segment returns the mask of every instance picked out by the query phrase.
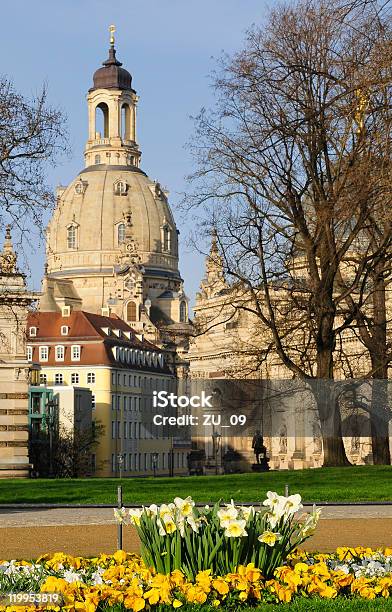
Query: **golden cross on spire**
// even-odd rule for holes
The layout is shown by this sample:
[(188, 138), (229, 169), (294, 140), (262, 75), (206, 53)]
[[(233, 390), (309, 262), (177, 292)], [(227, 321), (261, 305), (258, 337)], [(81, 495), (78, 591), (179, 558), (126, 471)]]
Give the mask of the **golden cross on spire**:
[(110, 38), (110, 43), (113, 47), (115, 42), (114, 33), (116, 32), (116, 28), (115, 25), (111, 25), (109, 26)]

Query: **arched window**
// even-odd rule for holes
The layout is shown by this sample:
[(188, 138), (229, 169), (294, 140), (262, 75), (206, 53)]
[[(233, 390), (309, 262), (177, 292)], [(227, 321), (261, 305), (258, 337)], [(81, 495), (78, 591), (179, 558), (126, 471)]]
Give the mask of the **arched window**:
[(181, 301), (180, 306), (180, 322), (186, 322), (187, 318), (187, 306), (185, 301)]
[(101, 156), (99, 155), (95, 155), (95, 164), (100, 164), (101, 162)]
[(77, 245), (77, 227), (74, 225), (72, 225), (67, 228), (67, 243), (68, 249), (76, 249)]
[(96, 108), (95, 117), (95, 130), (97, 139), (104, 138), (109, 138), (109, 110), (107, 104), (102, 102), (102, 103), (98, 104)]
[(127, 305), (127, 321), (136, 321), (137, 319), (137, 314), (136, 303), (132, 301), (129, 301)]
[(113, 185), (115, 195), (126, 195), (128, 190), (128, 184), (124, 181), (118, 181)]
[(163, 229), (163, 250), (167, 252), (170, 251), (171, 245), (171, 232), (169, 227), (165, 226)]
[(125, 239), (125, 225), (124, 223), (120, 223), (118, 226), (118, 244), (120, 244), (124, 243)]
[(128, 104), (123, 104), (121, 110), (121, 135), (122, 139), (127, 140), (131, 139), (130, 138), (130, 109)]

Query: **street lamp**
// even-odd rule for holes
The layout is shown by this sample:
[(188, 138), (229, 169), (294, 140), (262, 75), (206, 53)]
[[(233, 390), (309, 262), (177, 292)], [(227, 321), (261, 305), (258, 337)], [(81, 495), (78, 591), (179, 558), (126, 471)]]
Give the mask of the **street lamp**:
[(158, 457), (159, 457), (158, 453), (154, 452), (151, 457), (152, 461), (153, 473), (154, 477), (156, 477), (156, 472), (158, 461)]
[(117, 456), (118, 465), (119, 471), (119, 477), (121, 480), (122, 476), (122, 471), (124, 463), (124, 455), (123, 453), (119, 453)]
[(48, 429), (49, 441), (49, 477), (53, 477), (53, 432), (55, 415), (54, 414), (54, 410), (57, 405), (56, 401), (52, 398), (47, 402), (48, 420), (47, 425)]
[(212, 433), (213, 451), (215, 462), (215, 474), (218, 475), (218, 456), (220, 445), (221, 439), (221, 435), (219, 432), (215, 431)]

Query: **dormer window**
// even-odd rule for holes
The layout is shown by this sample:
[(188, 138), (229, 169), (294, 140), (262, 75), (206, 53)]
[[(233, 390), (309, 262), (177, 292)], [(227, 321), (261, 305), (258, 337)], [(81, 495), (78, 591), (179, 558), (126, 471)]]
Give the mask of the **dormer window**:
[(48, 346), (40, 346), (39, 349), (39, 360), (42, 362), (48, 362), (49, 350)]
[(75, 193), (78, 195), (82, 195), (85, 193), (87, 186), (87, 182), (79, 178), (79, 180), (75, 183), (74, 188)]
[(68, 249), (76, 249), (77, 247), (77, 225), (73, 223), (67, 227), (67, 245)]
[(170, 252), (171, 250), (171, 230), (170, 225), (167, 224), (163, 225), (161, 229), (162, 241), (162, 251), (165, 252)]
[(55, 357), (56, 361), (64, 361), (65, 349), (65, 347), (60, 345), (55, 347)]
[(30, 327), (29, 330), (29, 336), (32, 337), (36, 337), (37, 335), (37, 328), (35, 327)]
[(61, 335), (63, 336), (67, 336), (69, 332), (69, 327), (67, 326), (61, 326)]
[(114, 183), (113, 190), (114, 188), (114, 194), (117, 195), (122, 196), (127, 194), (128, 188), (128, 184), (124, 181), (121, 180)]
[(62, 309), (62, 317), (69, 317), (71, 313), (71, 309), (70, 306), (63, 306)]
[(80, 345), (73, 345), (71, 348), (71, 360), (74, 361), (80, 361), (81, 352), (81, 348)]

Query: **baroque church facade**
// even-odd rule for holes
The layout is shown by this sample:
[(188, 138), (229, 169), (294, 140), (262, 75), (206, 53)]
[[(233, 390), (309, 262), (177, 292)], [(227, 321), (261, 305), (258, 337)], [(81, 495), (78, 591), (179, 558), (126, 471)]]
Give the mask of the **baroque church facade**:
[(187, 298), (178, 266), (178, 232), (168, 201), (168, 192), (157, 182), (151, 180), (141, 168), (141, 152), (137, 142), (136, 125), (138, 96), (132, 85), (132, 77), (117, 58), (112, 34), (108, 58), (93, 75), (93, 85), (87, 94), (88, 116), (88, 138), (85, 149), (85, 167), (67, 187), (59, 187), (57, 191), (57, 205), (47, 230), (46, 294), (42, 300), (98, 314), (113, 313), (126, 322), (142, 337), (174, 353), (177, 375), (183, 376), (186, 369), (185, 356), (190, 330)]

